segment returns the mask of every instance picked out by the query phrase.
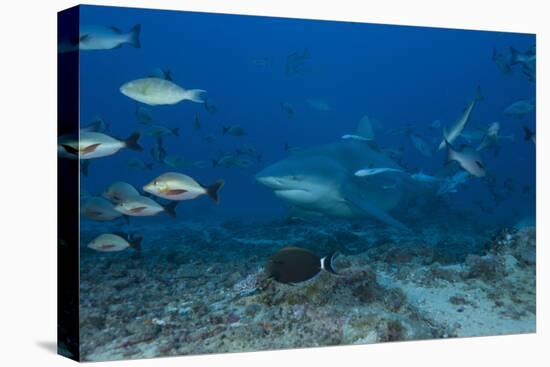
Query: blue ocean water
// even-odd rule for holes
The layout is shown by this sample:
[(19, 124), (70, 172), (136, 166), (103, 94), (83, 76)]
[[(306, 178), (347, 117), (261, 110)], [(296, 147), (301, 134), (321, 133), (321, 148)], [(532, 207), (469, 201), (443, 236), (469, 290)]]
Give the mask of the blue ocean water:
[[(428, 159), (419, 154), (406, 138), (385, 135), (384, 131), (411, 123), (428, 140), (441, 137), (441, 131), (437, 130), (428, 135), (422, 131), (436, 119), (449, 126), (456, 120), (479, 86), (485, 100), (476, 107), (469, 125), (484, 127), (494, 121), (500, 121), (502, 134), (515, 134), (515, 141), (505, 145), (497, 159), (488, 155), (486, 165), (499, 179), (512, 178), (519, 187), (529, 183), (534, 191), (535, 151), (532, 146), (523, 142), (522, 121), (534, 129), (535, 117), (533, 113), (521, 120), (503, 115), (503, 109), (516, 100), (535, 97), (535, 86), (518, 70), (510, 77), (503, 76), (491, 59), (493, 48), (505, 53), (511, 45), (521, 51), (534, 45), (534, 35), (320, 21), (95, 7), (82, 7), (81, 24), (115, 25), (125, 31), (138, 23), (142, 25), (140, 50), (127, 46), (107, 52), (82, 52), (80, 69), (81, 91), (81, 121), (100, 116), (110, 123), (115, 134), (122, 137), (141, 128), (134, 115), (135, 102), (120, 93), (119, 87), (128, 81), (147, 76), (154, 68), (166, 68), (172, 71), (174, 81), (187, 88), (200, 88), (208, 91), (207, 97), (220, 111), (211, 116), (202, 105), (186, 102), (177, 105), (149, 108), (156, 122), (172, 127), (180, 127), (182, 137), (175, 139), (166, 138), (166, 150), (193, 160), (204, 160), (210, 163), (219, 153), (248, 145), (255, 147), (262, 153), (262, 163), (244, 170), (234, 169), (189, 168), (188, 174), (207, 183), (223, 176), (227, 183), (223, 190), (222, 205), (214, 207), (206, 200), (185, 204), (193, 215), (207, 210), (207, 215), (247, 217), (280, 214), (283, 209), (279, 200), (251, 178), (261, 167), (285, 157), (284, 144), (307, 147), (332, 142), (343, 134), (354, 130), (360, 118), (365, 114), (381, 122), (377, 132), (380, 146), (405, 146), (406, 154), (413, 167), (432, 172), (440, 167), (444, 159), (443, 153)], [(103, 190), (115, 178), (141, 186), (165, 169), (156, 165), (153, 172), (142, 172), (125, 168), (123, 162), (136, 154), (122, 151), (119, 155), (93, 163), (86, 184), (90, 192)], [(286, 55), (308, 48), (311, 55), (303, 75), (285, 76)], [(516, 209), (523, 214), (534, 211), (534, 196), (527, 200), (517, 192), (504, 204), (508, 208), (499, 212), (503, 220), (514, 220), (506, 215)], [(222, 125), (240, 124), (248, 134), (240, 139), (221, 135)], [(322, 99), (330, 103), (331, 110), (325, 113), (311, 108), (305, 103), (307, 98)], [(281, 110), (280, 101), (292, 102), (297, 114), (289, 120)], [(202, 127), (200, 133), (194, 133), (192, 126), (196, 113), (200, 116)], [(268, 58), (272, 65), (265, 67), (255, 66), (254, 58)], [(483, 198), (488, 195), (481, 184), (472, 194)], [(215, 138), (212, 144), (206, 144), (201, 137), (210, 134)]]
[[(535, 131), (535, 112), (529, 112), (520, 118), (503, 113), (515, 101), (535, 98), (535, 83), (522, 73), (521, 65), (512, 65), (512, 75), (504, 75), (492, 58), (494, 49), (508, 56), (510, 47), (525, 52), (535, 45), (535, 35), (416, 27), (121, 8), (81, 6), (80, 24), (114, 26), (125, 32), (140, 23), (140, 49), (126, 44), (111, 50), (85, 51), (80, 52), (80, 126), (99, 116), (110, 125), (110, 136), (125, 137), (138, 130), (143, 153), (124, 149), (112, 156), (90, 160), (88, 176), (81, 175), (81, 190), (99, 196), (113, 181), (126, 181), (138, 189), (166, 171), (182, 172), (207, 185), (221, 178), (226, 182), (217, 205), (205, 196), (179, 203), (175, 220), (163, 213), (150, 217), (131, 217), (128, 224), (117, 223), (113, 227), (145, 233), (143, 251), (155, 251), (153, 268), (174, 267), (163, 255), (179, 256), (163, 246), (187, 235), (178, 231), (190, 222), (207, 233), (208, 222), (231, 223), (232, 239), (250, 234), (249, 242), (275, 241), (273, 246), (235, 249), (237, 242), (218, 243), (217, 252), (231, 252), (230, 265), (254, 259), (245, 270), (239, 269), (235, 285), (262, 264), (272, 252), (284, 245), (308, 244), (307, 236), (281, 240), (281, 232), (296, 233), (280, 227), (280, 220), (286, 217), (289, 205), (253, 178), (259, 171), (291, 155), (284, 146), (307, 148), (339, 141), (342, 135), (353, 133), (364, 114), (371, 119), (375, 135), (375, 149), (393, 148), (401, 152), (394, 160), (409, 174), (421, 171), (434, 176), (445, 166), (446, 151), (434, 149), (442, 140), (444, 126), (451, 127), (473, 99), (478, 85), (484, 99), (475, 105), (465, 131), (486, 131), (490, 123), (500, 122), (500, 136), (514, 136), (500, 140), (497, 152), (488, 149), (480, 152), (488, 176), (471, 178), (455, 192), (440, 196), (427, 208), (413, 212), (408, 206), (398, 208), (392, 213), (415, 232), (427, 236), (424, 221), (431, 223), (432, 238), (457, 235), (455, 246), (462, 246), (461, 261), (469, 254), (467, 243), (475, 243), (473, 253), (482, 255), (488, 240), (501, 229), (514, 227), (518, 222), (535, 216), (535, 144), (524, 140), (524, 125)], [(150, 106), (138, 103), (119, 92), (124, 83), (150, 75), (156, 68), (169, 69), (175, 83), (187, 89), (205, 89), (208, 104), (218, 109), (213, 114), (203, 104), (186, 101), (173, 105)], [(163, 136), (166, 152), (200, 164), (178, 169), (154, 160), (149, 152), (157, 140), (147, 134), (149, 127), (136, 120), (136, 105), (152, 113), (154, 123), (180, 130), (179, 136)], [(237, 346), (188, 350), (157, 347), (154, 352), (125, 353), (110, 340), (96, 348), (116, 351), (104, 355), (88, 345), (87, 354), (93, 359), (249, 349)], [(251, 159), (248, 167), (215, 166), (211, 163), (223, 154), (252, 146), (262, 157)], [(390, 238), (398, 249), (400, 232), (391, 232), (386, 225), (366, 218), (366, 236), (372, 241)], [(101, 269), (91, 268), (107, 260), (95, 253), (83, 251), (82, 260), (91, 262), (83, 270), (90, 298)], [(426, 142), (434, 154), (426, 158), (413, 144), (408, 134), (391, 132), (406, 125)], [(398, 273), (402, 258), (421, 256), (414, 252), (388, 256), (381, 260), (371, 250), (366, 257), (388, 263)], [(233, 316), (245, 323), (247, 313), (239, 314), (231, 300), (222, 307), (223, 324), (233, 324)], [(225, 269), (203, 286), (214, 294), (234, 269)], [(89, 240), (99, 232), (97, 224), (83, 217), (83, 239)], [(223, 134), (223, 126), (239, 125), (247, 132), (243, 137)], [(458, 149), (463, 143), (477, 148), (483, 135), (472, 140), (459, 137), (453, 145)], [(128, 167), (129, 158), (154, 164), (152, 170)], [(296, 70), (289, 68), (289, 56), (308, 52)], [(347, 226), (356, 220), (327, 218), (329, 226)], [(288, 303), (295, 314), (297, 305), (323, 303), (315, 300)], [(208, 248), (195, 251), (208, 267)], [(136, 261), (123, 254), (111, 260), (120, 263)], [(305, 221), (308, 231), (328, 225)], [(257, 349), (299, 345), (287, 344), (251, 346)], [(90, 312), (108, 313), (114, 311), (95, 305)], [(295, 113), (289, 117), (282, 107), (284, 103), (291, 105)], [(126, 287), (129, 294), (143, 286), (137, 283)], [(170, 272), (163, 281), (171, 282), (178, 277)], [(343, 339), (339, 343), (360, 342), (361, 338)], [(524, 332), (530, 328), (510, 328), (508, 332)], [(429, 240), (406, 239), (407, 245)], [(193, 254), (191, 239), (184, 254)], [(409, 338), (422, 338), (424, 334), (409, 333)], [(198, 130), (193, 127), (197, 115), (201, 126)], [(113, 223), (99, 223), (112, 231)], [(347, 249), (348, 253), (367, 251), (363, 249)], [(413, 261), (409, 268), (427, 264)], [(177, 305), (180, 314), (185, 314), (185, 306)], [(179, 343), (196, 343), (192, 337)], [(431, 127), (437, 119), (441, 127)], [(489, 328), (489, 332), (507, 332)], [(435, 190), (427, 195), (436, 198)], [(209, 310), (210, 316), (220, 310)]]

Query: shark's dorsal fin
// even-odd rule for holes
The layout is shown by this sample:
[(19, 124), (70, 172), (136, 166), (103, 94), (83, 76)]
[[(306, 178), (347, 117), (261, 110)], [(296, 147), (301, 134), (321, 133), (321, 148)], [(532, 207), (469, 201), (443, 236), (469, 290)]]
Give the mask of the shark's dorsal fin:
[(355, 135), (359, 136), (365, 139), (370, 141), (374, 140), (375, 136), (372, 124), (369, 118), (365, 114), (361, 119), (358, 124), (357, 129)]
[(360, 195), (356, 194), (353, 190), (347, 190), (344, 196), (346, 200), (364, 212), (369, 216), (379, 221), (399, 229), (408, 231), (409, 229), (403, 224), (381, 209), (372, 204), (367, 200), (363, 199)]

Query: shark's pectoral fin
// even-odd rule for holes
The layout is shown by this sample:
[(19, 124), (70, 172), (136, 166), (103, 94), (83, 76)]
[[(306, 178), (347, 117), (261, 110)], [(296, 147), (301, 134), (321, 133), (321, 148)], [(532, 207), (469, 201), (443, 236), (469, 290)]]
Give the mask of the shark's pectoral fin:
[(352, 192), (350, 192), (345, 195), (346, 200), (364, 212), (369, 216), (374, 218), (379, 221), (399, 229), (408, 231), (410, 229), (394, 218), (383, 210), (370, 203), (369, 201), (364, 199), (359, 195)]

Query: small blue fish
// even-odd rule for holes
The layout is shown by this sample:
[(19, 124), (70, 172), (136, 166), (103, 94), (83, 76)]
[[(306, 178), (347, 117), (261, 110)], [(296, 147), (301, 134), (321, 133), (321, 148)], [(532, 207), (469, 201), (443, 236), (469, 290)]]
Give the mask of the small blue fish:
[(363, 169), (356, 171), (354, 175), (360, 177), (376, 175), (381, 173), (388, 172), (403, 173), (404, 171), (399, 169), (391, 168), (366, 168), (368, 169)]
[(78, 46), (80, 50), (107, 50), (121, 47), (124, 44), (128, 44), (136, 48), (141, 48), (140, 37), (141, 25), (137, 24), (129, 32), (124, 33), (118, 28), (111, 26), (89, 25), (82, 25), (80, 28), (80, 34), (78, 42)]

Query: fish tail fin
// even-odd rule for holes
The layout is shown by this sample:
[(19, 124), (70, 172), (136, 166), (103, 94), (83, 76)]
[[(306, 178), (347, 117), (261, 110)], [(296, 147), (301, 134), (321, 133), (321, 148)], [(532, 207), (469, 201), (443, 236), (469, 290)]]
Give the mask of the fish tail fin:
[(445, 148), (447, 140), (448, 135), (447, 128), (445, 125), (443, 128), (442, 134), (443, 132), (443, 139), (440, 144), (438, 148), (438, 150)]
[(519, 63), (519, 57), (520, 53), (514, 47), (510, 47), (510, 60), (509, 64), (512, 65)]
[(225, 180), (221, 179), (211, 185), (207, 187), (206, 188), (206, 192), (209, 197), (216, 203), (219, 203), (219, 191), (224, 185), (224, 181)]
[(171, 130), (173, 134), (173, 135), (178, 136), (179, 136), (179, 128), (175, 128), (171, 129)]
[[(90, 161), (91, 160), (81, 160), (80, 162), (80, 166), (82, 174), (86, 177), (88, 176)], [(527, 138), (526, 140), (528, 140)]]
[(136, 251), (140, 252), (142, 250), (141, 243), (143, 239), (143, 237), (139, 235), (132, 234), (129, 242), (130, 246), (131, 247)]
[(185, 91), (185, 99), (190, 100), (197, 103), (204, 103), (204, 101), (201, 97), (202, 92), (203, 93), (206, 93), (206, 90), (198, 89), (191, 89)]
[(140, 38), (141, 24), (137, 24), (130, 30), (129, 35), (128, 43), (132, 45), (133, 47), (137, 48), (141, 48)]
[(63, 144), (61, 145), (65, 150), (65, 151), (71, 154), (79, 156), (79, 151), (78, 149), (71, 146), (67, 144)]
[(480, 102), (484, 100), (484, 97), (482, 96), (480, 86), (478, 85), (476, 89), (475, 101)]
[(140, 137), (140, 133), (138, 132), (133, 132), (128, 138), (124, 140), (125, 146), (130, 149), (141, 152), (144, 148), (140, 145), (139, 145), (138, 141)]
[(321, 268), (326, 271), (333, 274), (338, 275), (338, 273), (334, 271), (333, 262), (334, 260), (337, 255), (338, 254), (334, 252), (328, 256), (322, 258), (321, 261)]
[(163, 206), (164, 209), (168, 215), (175, 218), (176, 216), (176, 208), (179, 203), (179, 201), (172, 201), (167, 204)]
[(524, 140), (527, 141), (529, 141), (531, 138), (533, 134), (533, 132), (525, 125), (523, 125), (524, 136)]

